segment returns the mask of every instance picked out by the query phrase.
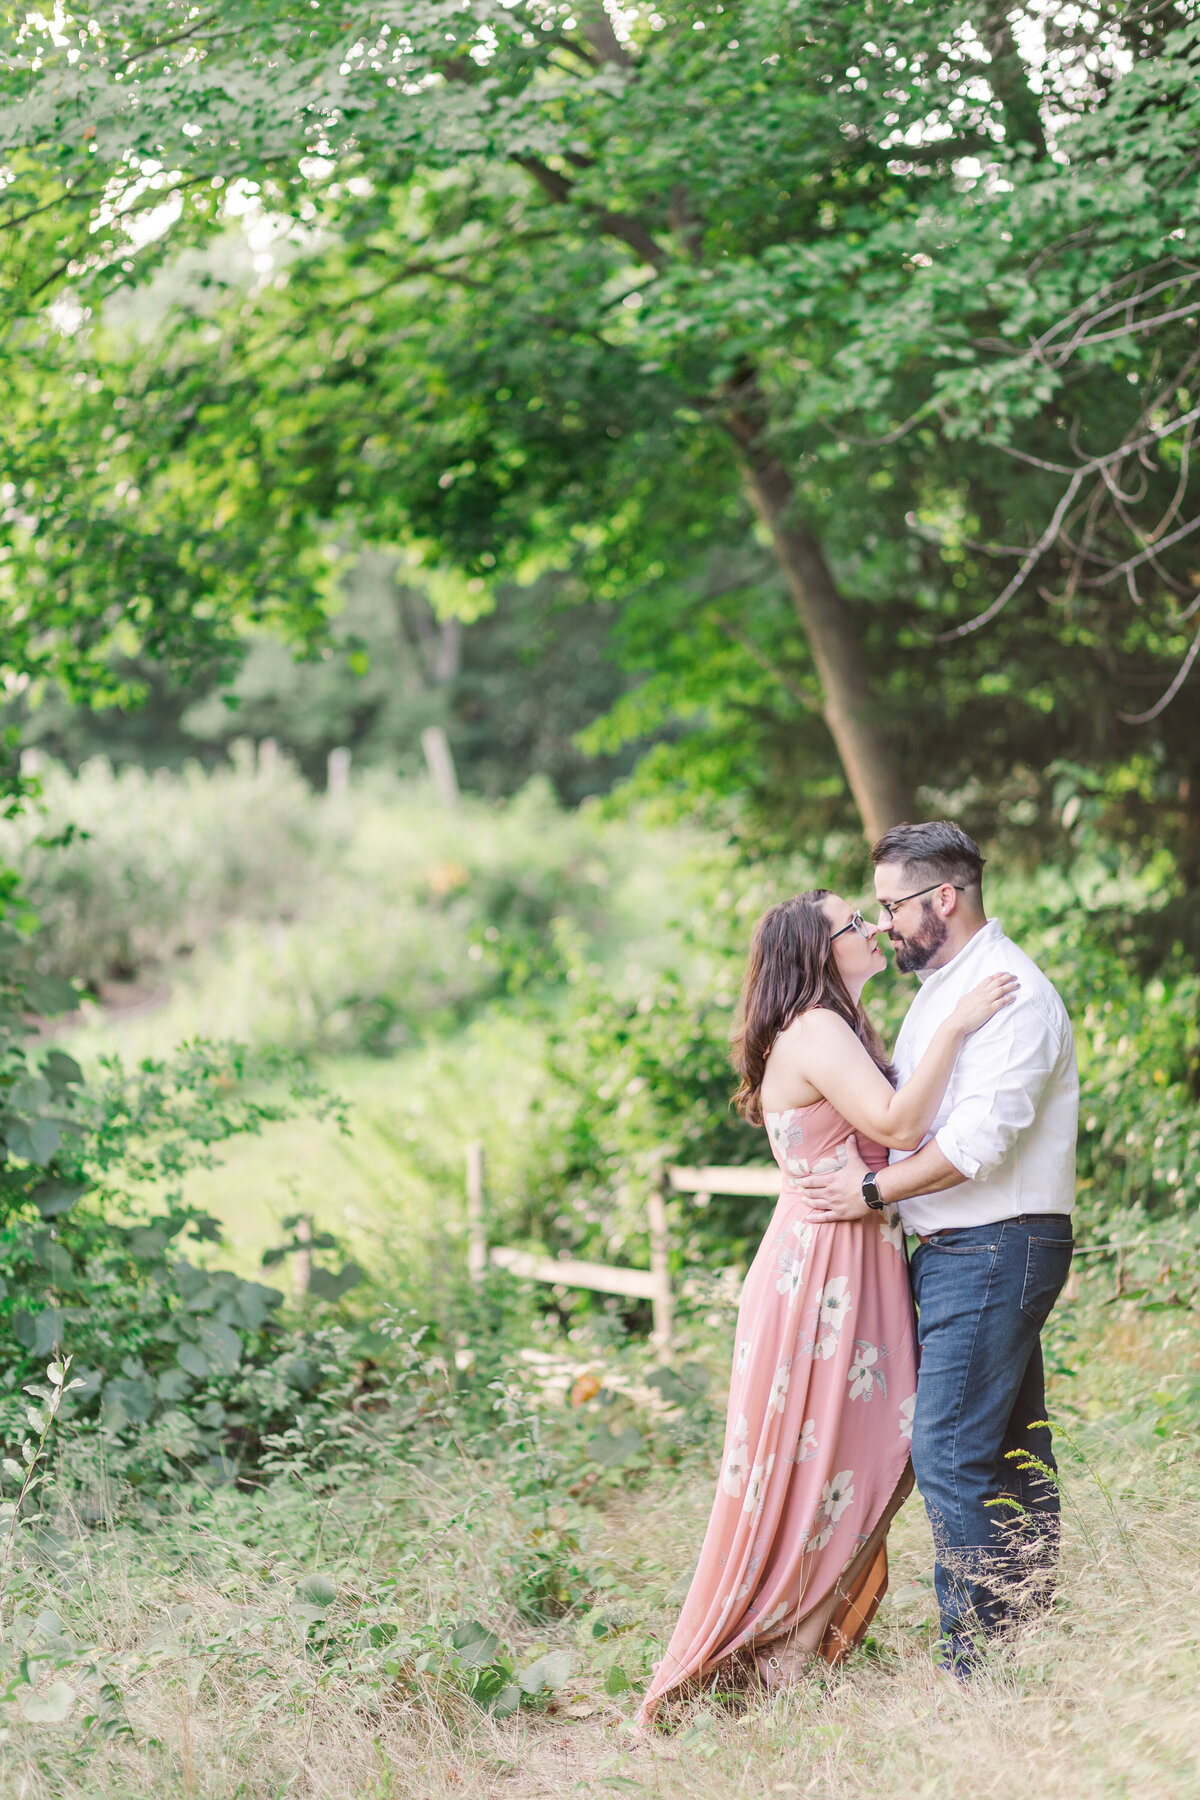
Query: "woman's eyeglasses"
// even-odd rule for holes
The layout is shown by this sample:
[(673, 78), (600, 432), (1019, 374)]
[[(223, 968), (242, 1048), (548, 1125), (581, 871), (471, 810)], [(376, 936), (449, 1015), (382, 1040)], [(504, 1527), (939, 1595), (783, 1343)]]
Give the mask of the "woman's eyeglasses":
[(831, 934), (831, 942), (847, 932), (853, 930), (865, 940), (869, 940), (871, 933), (871, 928), (866, 925), (861, 912), (855, 911), (846, 925)]

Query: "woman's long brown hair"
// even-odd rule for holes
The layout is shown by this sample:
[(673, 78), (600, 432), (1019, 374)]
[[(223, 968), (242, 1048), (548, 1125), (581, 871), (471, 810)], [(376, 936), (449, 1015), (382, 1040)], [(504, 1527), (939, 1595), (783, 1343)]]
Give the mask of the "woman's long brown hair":
[(855, 1004), (841, 976), (832, 947), (832, 928), (820, 903), (830, 891), (815, 888), (771, 907), (760, 917), (755, 928), (742, 994), (740, 1023), (733, 1037), (733, 1062), (741, 1080), (733, 1101), (739, 1113), (751, 1124), (763, 1124), (760, 1094), (767, 1059), (778, 1035), (803, 1013), (814, 1007), (825, 1007), (842, 1017), (859, 1038), (876, 1064), (891, 1078), (891, 1070), (881, 1039), (860, 1005)]

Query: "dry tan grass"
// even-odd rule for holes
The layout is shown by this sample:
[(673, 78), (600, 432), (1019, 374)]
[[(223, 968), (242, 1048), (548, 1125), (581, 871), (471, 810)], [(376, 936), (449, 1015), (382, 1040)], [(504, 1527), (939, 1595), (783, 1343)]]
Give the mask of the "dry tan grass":
[[(124, 1690), (132, 1736), (85, 1747), (77, 1714), (61, 1725), (25, 1722), (14, 1698), (0, 1760), (2, 1800), (128, 1800), (150, 1794), (197, 1800), (460, 1800), (563, 1800), (572, 1795), (643, 1794), (669, 1800), (766, 1800), (770, 1795), (832, 1800), (1045, 1796), (1045, 1800), (1194, 1800), (1200, 1793), (1200, 1464), (1193, 1439), (1158, 1445), (1138, 1424), (1136, 1406), (1131, 1425), (1080, 1428), (1112, 1503), (1084, 1467), (1068, 1457), (1064, 1580), (1056, 1613), (964, 1692), (947, 1688), (931, 1669), (932, 1604), (929, 1537), (918, 1502), (906, 1507), (892, 1535), (892, 1589), (876, 1621), (874, 1647), (843, 1671), (776, 1696), (690, 1704), (675, 1717), (671, 1732), (640, 1745), (629, 1734), (632, 1696), (608, 1699), (570, 1621), (546, 1631), (540, 1641), (573, 1648), (578, 1673), (550, 1711), (496, 1722), (463, 1699), (395, 1686), (382, 1696), (349, 1667), (316, 1665), (280, 1595), (305, 1549), (264, 1539), (247, 1548), (232, 1515), (206, 1514), (159, 1537), (81, 1538), (64, 1546), (22, 1604), (59, 1606), (76, 1638), (92, 1636)], [(709, 1478), (699, 1471), (620, 1498), (599, 1520), (589, 1554), (646, 1601), (646, 1627), (662, 1633), (674, 1614), (666, 1597), (693, 1555), (709, 1502)], [(328, 1528), (379, 1534), (377, 1555), (385, 1567), (419, 1516), (439, 1527), (413, 1568), (403, 1605), (445, 1616), (495, 1595), (500, 1541), (453, 1522), (457, 1491), (415, 1474), (402, 1508), (380, 1507)], [(1080, 1412), (1130, 1384), (1150, 1344), (1143, 1326), (1126, 1332), (1128, 1361), (1095, 1359)], [(517, 1643), (523, 1627), (497, 1600), (488, 1618)]]

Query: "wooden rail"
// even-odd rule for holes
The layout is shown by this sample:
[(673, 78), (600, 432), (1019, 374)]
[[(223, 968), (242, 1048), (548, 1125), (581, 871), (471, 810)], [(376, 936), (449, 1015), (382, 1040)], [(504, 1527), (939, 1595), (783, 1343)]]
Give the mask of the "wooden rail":
[(666, 1200), (669, 1193), (692, 1195), (696, 1204), (706, 1206), (714, 1194), (754, 1197), (775, 1197), (780, 1191), (780, 1171), (775, 1165), (749, 1166), (667, 1167), (646, 1203), (651, 1262), (648, 1270), (561, 1257), (555, 1258), (508, 1246), (488, 1244), (483, 1145), (477, 1141), (466, 1145), (467, 1257), (469, 1276), (480, 1281), (489, 1266), (506, 1271), (520, 1278), (648, 1300), (653, 1304), (653, 1340), (664, 1353), (671, 1348), (674, 1322), (673, 1294), (670, 1277)]

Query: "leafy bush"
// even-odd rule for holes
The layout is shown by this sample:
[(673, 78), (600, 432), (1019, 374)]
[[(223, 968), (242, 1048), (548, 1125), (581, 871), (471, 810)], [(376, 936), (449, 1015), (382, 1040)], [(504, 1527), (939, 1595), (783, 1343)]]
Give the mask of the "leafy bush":
[(0, 964), (0, 1130), (5, 1148), (0, 1180), (0, 1429), (10, 1443), (20, 1441), (25, 1423), (24, 1389), (43, 1376), (48, 1358), (71, 1354), (73, 1379), (61, 1412), (77, 1439), (91, 1432), (109, 1460), (135, 1482), (160, 1479), (198, 1461), (218, 1467), (255, 1459), (265, 1433), (298, 1409), (307, 1394), (330, 1381), (322, 1362), (285, 1351), (298, 1347), (277, 1319), (282, 1294), (260, 1283), (194, 1264), (183, 1251), (219, 1239), (216, 1221), (179, 1200), (179, 1184), (188, 1170), (213, 1163), (222, 1144), (306, 1106), (326, 1113), (336, 1107), (294, 1061), (202, 1042), (182, 1047), (171, 1059), (147, 1060), (131, 1072), (111, 1058), (90, 1085), (70, 1055), (32, 1040), (24, 1017), (35, 1002), (43, 1010), (73, 1004), (70, 984), (25, 976)]
[(563, 931), (629, 951), (655, 932), (646, 902), (658, 867), (670, 868), (686, 838), (664, 834), (646, 843), (631, 826), (563, 811), (543, 781), (498, 808), (465, 798), (460, 812), (448, 814), (423, 788), (374, 773), (336, 801), (313, 793), (281, 758), (267, 773), (243, 758), (233, 770), (146, 773), (93, 761), (74, 780), (52, 766), (44, 773), (45, 820), (20, 819), (0, 826), (0, 856), (16, 859), (25, 901), (40, 923), (21, 953), (25, 969), (84, 981), (96, 993), (117, 976), (172, 989), (162, 1018), (139, 1021), (142, 1042), (162, 1049), (187, 1036), (228, 1037), (277, 1048), (386, 1054), (458, 1026), (491, 1000), (552, 987), (564, 979)]
[(281, 762), (269, 775), (256, 771), (248, 746), (243, 746), (234, 766), (207, 773), (194, 764), (180, 773), (150, 773), (130, 764), (116, 773), (102, 757), (86, 763), (77, 778), (50, 763), (40, 773), (41, 807), (0, 822), (0, 861), (19, 869), (24, 897), (41, 927), (29, 944), (29, 960), (38, 971), (98, 987), (103, 981), (145, 977), (209, 940), (233, 918), (262, 919), (288, 914), (337, 854), (345, 834), (340, 815), (315, 803), (309, 787)]

